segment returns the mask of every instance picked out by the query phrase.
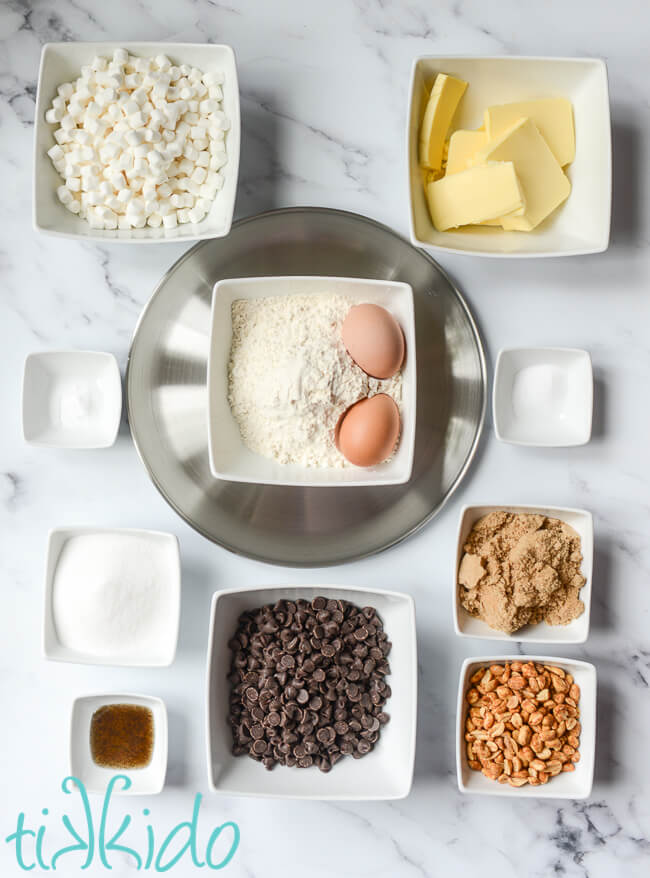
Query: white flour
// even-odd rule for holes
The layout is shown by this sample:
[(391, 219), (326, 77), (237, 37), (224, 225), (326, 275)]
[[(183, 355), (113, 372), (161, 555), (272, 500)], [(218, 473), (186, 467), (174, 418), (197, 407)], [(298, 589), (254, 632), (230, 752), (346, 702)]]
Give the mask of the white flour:
[(351, 467), (336, 447), (332, 438), (341, 413), (360, 399), (380, 392), (390, 394), (400, 406), (401, 398), (401, 373), (385, 381), (368, 377), (351, 359), (341, 340), (341, 326), (353, 301), (342, 296), (324, 293), (316, 296), (296, 295), (234, 301), (232, 307), (233, 334), (229, 366), (229, 402), (244, 442), (253, 451), (283, 463), (294, 463), (315, 467)]

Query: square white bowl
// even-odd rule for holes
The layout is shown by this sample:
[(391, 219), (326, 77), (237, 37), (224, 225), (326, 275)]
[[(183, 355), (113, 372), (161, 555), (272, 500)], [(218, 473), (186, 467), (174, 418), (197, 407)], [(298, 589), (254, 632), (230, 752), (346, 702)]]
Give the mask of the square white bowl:
[[(116, 358), (110, 353), (83, 351), (51, 351), (29, 354), (25, 362), (23, 381), (22, 408), (23, 435), (26, 442), (39, 446), (78, 449), (104, 448), (114, 444), (119, 428), (122, 409), (122, 390), (120, 373)], [(96, 401), (91, 397), (93, 393), (102, 400), (100, 406), (95, 409)]]
[[(411, 76), (406, 138), (410, 235), (413, 244), (431, 251), (498, 257), (528, 257), (581, 255), (605, 251), (609, 245), (612, 178), (610, 114), (606, 62), (594, 58), (426, 56), (415, 59)], [(568, 200), (533, 232), (506, 231), (496, 227), (478, 227), (438, 232), (431, 222), (417, 156), (418, 132), (427, 96), (426, 89), (440, 71), (469, 82), (452, 124), (452, 129), (475, 129), (483, 124), (483, 112), (489, 105), (546, 97), (565, 97), (573, 103), (577, 155), (566, 171), (573, 187)]]
[[(103, 794), (112, 778), (117, 775), (126, 776), (131, 782), (131, 786), (125, 790), (121, 781), (115, 783), (113, 795), (139, 795), (160, 793), (164, 786), (168, 757), (168, 724), (166, 707), (162, 700), (154, 697), (128, 694), (100, 694), (77, 697), (73, 703), (70, 730), (70, 774), (83, 782), (88, 791)], [(93, 760), (90, 745), (90, 731), (92, 716), (100, 708), (112, 704), (133, 704), (148, 708), (153, 712), (154, 736), (152, 757), (149, 764), (140, 769), (111, 769), (97, 765)]]
[[(43, 653), (48, 660), (85, 664), (133, 667), (165, 667), (171, 665), (175, 656), (179, 629), (181, 577), (180, 556), (178, 539), (172, 534), (147, 530), (77, 527), (53, 529), (49, 532), (46, 565), (43, 640)], [(135, 537), (157, 555), (158, 582), (162, 582), (162, 577), (167, 577), (165, 588), (167, 593), (162, 602), (161, 612), (165, 612), (165, 636), (154, 651), (138, 653), (134, 650), (128, 654), (98, 655), (77, 651), (62, 644), (58, 638), (53, 609), (53, 597), (55, 574), (63, 549), (70, 538), (82, 535), (106, 534), (116, 537)], [(116, 547), (116, 556), (120, 550)]]
[[(332, 585), (310, 586), (259, 587), (215, 592), (212, 602), (206, 676), (206, 730), (209, 787), (219, 794), (278, 798), (333, 800), (376, 800), (405, 798), (409, 793), (412, 785), (415, 752), (417, 703), (417, 655), (414, 601), (408, 594)], [(385, 706), (391, 720), (382, 728), (379, 740), (372, 751), (361, 759), (344, 758), (326, 774), (317, 768), (301, 769), (278, 765), (271, 771), (248, 756), (233, 756), (232, 751), (233, 740), (228, 718), (230, 685), (226, 677), (230, 669), (231, 653), (228, 643), (234, 634), (240, 614), (281, 599), (311, 599), (321, 595), (329, 599), (345, 600), (360, 606), (373, 606), (381, 617), (392, 648), (388, 658), (392, 670), (388, 680), (392, 693)]]
[[(210, 44), (110, 41), (106, 42), (72, 42), (48, 43), (43, 46), (39, 72), (35, 114), (34, 147), (33, 222), (35, 230), (48, 234), (111, 243), (145, 243), (186, 242), (221, 237), (228, 234), (231, 227), (236, 195), (240, 152), (240, 100), (235, 57), (232, 48), (226, 45)], [(225, 76), (223, 87), (223, 109), (231, 123), (225, 139), (228, 160), (223, 169), (224, 183), (205, 218), (197, 224), (184, 224), (171, 229), (145, 227), (131, 230), (93, 230), (87, 221), (71, 213), (59, 201), (55, 191), (63, 182), (46, 152), (55, 144), (53, 133), (57, 126), (45, 122), (45, 114), (57, 92), (58, 85), (79, 78), (81, 66), (90, 64), (95, 55), (110, 57), (116, 48), (123, 48), (136, 56), (147, 57), (165, 54), (176, 64), (187, 64), (203, 71), (223, 71)]]
[[(596, 670), (594, 665), (586, 662), (546, 656), (504, 655), (466, 658), (461, 667), (457, 703), (456, 728), (456, 760), (458, 785), (461, 792), (471, 794), (535, 798), (585, 799), (590, 795), (593, 785), (596, 738), (596, 699), (597, 691)], [(581, 730), (579, 750), (581, 757), (573, 772), (566, 772), (549, 779), (548, 783), (537, 786), (526, 785), (516, 788), (486, 778), (481, 772), (469, 768), (464, 737), (466, 713), (464, 699), (469, 679), (479, 667), (515, 661), (531, 661), (558, 667), (572, 675), (581, 692), (579, 702)]]
[[(497, 438), (507, 443), (530, 446), (565, 447), (586, 444), (591, 439), (593, 404), (593, 374), (591, 358), (587, 350), (549, 347), (545, 348), (523, 348), (501, 349), (496, 363), (493, 392), (493, 421)], [(566, 382), (564, 387), (550, 389), (558, 408), (557, 417), (533, 417), (517, 412), (513, 402), (513, 388), (517, 374), (524, 368), (547, 366), (562, 370)]]
[[(453, 580), (453, 615), (455, 632), (459, 636), (511, 642), (576, 644), (586, 642), (589, 633), (593, 570), (593, 519), (591, 513), (585, 510), (560, 507), (545, 507), (526, 505), (473, 506), (463, 506), (460, 517)], [(580, 592), (580, 597), (585, 606), (583, 614), (566, 626), (551, 626), (544, 622), (533, 625), (528, 625), (511, 635), (494, 629), (481, 620), (472, 616), (461, 606), (458, 573), (464, 551), (463, 546), (474, 524), (484, 516), (496, 511), (504, 511), (514, 513), (539, 514), (564, 521), (580, 535), (583, 560), (581, 569), (586, 581)]]
[[(230, 481), (303, 487), (370, 486), (403, 484), (409, 480), (413, 465), (415, 437), (417, 383), (415, 329), (413, 293), (410, 285), (400, 282), (354, 278), (289, 276), (229, 279), (216, 282), (213, 292), (210, 345), (208, 367), (208, 439), (210, 468), (216, 478)], [(385, 307), (400, 324), (405, 337), (406, 355), (402, 370), (401, 436), (397, 450), (390, 461), (371, 467), (321, 468), (281, 463), (252, 452), (244, 443), (228, 402), (228, 366), (232, 336), (231, 306), (235, 300), (260, 298), (272, 296), (304, 295), (317, 296), (324, 293), (334, 293), (361, 302), (369, 302)]]

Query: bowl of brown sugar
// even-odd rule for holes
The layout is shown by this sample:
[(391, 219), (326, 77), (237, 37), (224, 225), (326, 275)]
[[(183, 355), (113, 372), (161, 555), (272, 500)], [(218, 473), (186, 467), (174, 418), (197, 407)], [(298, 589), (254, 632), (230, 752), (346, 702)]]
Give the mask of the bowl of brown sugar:
[(593, 522), (591, 513), (580, 509), (520, 505), (516, 506), (467, 506), (461, 511), (454, 572), (454, 625), (457, 635), (485, 639), (548, 643), (583, 643), (589, 634), (593, 557)]

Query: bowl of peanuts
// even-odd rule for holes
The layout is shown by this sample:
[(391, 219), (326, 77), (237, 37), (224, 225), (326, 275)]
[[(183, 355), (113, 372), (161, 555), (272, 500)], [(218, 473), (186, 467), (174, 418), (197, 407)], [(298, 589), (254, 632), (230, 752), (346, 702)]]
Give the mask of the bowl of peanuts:
[(551, 798), (584, 799), (590, 795), (593, 783), (595, 752), (596, 702), (596, 669), (588, 662), (541, 656), (543, 657), (518, 656), (468, 658), (464, 661), (460, 674), (457, 714), (457, 775), (460, 792), (467, 793)]

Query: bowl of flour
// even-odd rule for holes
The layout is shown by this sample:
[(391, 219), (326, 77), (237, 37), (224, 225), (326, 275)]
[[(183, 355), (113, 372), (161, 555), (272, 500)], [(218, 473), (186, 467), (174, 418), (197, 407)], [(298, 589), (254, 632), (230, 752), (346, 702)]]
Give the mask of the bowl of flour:
[[(211, 334), (208, 367), (208, 420), (210, 469), (216, 478), (231, 481), (308, 487), (401, 484), (409, 480), (413, 464), (416, 406), (416, 364), (413, 292), (407, 283), (349, 278), (291, 276), (230, 279), (217, 282), (213, 290)], [(348, 463), (334, 443), (334, 432), (340, 417), (355, 401), (381, 393), (389, 395), (399, 407), (402, 433), (391, 458), (375, 466), (361, 468)], [(351, 358), (341, 340), (341, 326), (351, 306), (362, 303), (378, 304), (390, 312), (403, 330), (407, 354), (400, 370), (389, 379), (381, 380), (367, 375)]]

